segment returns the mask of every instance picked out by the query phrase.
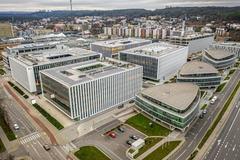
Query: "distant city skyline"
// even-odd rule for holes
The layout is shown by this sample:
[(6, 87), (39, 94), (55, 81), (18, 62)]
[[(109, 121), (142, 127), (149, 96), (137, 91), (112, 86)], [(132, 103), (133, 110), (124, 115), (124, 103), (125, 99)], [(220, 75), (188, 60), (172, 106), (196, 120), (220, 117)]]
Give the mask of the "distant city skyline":
[[(141, 8), (153, 10), (159, 8), (164, 8), (167, 6), (178, 7), (176, 6), (182, 7), (187, 6), (185, 7), (198, 6), (224, 6), (229, 7), (236, 6), (240, 6), (240, 1), (238, 0), (232, 0), (228, 1), (222, 0), (195, 0), (194, 2), (189, 0), (100, 0), (73, 0), (73, 10), (105, 10), (120, 9)], [(21, 0), (21, 3), (19, 3), (19, 0), (1, 0), (0, 5), (0, 11), (27, 11), (50, 10), (70, 10), (70, 0)]]

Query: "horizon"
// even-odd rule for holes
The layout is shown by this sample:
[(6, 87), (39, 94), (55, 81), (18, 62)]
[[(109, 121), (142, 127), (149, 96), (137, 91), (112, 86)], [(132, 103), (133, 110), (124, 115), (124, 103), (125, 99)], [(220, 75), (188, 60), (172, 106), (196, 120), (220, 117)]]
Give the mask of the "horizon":
[[(163, 9), (167, 7), (235, 7), (240, 6), (240, 1), (236, 0), (232, 0), (227, 2), (223, 0), (198, 0), (193, 2), (189, 1), (179, 0), (138, 0), (136, 4), (136, 0), (129, 1), (127, 0), (123, 0), (119, 1), (119, 0), (114, 1), (108, 0), (102, 0), (101, 2), (96, 0), (73, 0), (73, 11), (90, 10), (92, 11), (97, 10), (106, 11), (110, 10), (127, 9), (143, 9), (150, 10)], [(2, 0), (0, 7), (0, 12), (10, 12), (14, 11), (23, 12), (33, 12), (45, 10), (48, 11), (57, 11), (61, 10), (65, 11), (70, 10), (70, 4), (69, 0), (56, 0), (52, 1), (42, 0), (35, 0), (34, 2), (30, 0), (22, 0), (21, 6), (17, 0)]]

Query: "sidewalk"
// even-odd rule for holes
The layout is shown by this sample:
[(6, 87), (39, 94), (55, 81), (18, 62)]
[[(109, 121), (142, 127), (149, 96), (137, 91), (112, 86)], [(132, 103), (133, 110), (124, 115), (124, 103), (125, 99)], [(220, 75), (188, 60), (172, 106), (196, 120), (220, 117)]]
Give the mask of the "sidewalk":
[[(184, 141), (184, 138), (182, 138), (176, 139), (177, 135), (178, 136), (176, 132), (173, 132), (166, 137), (151, 148), (149, 149), (138, 157), (138, 158), (135, 159), (140, 160), (141, 160), (148, 156), (150, 154), (166, 142), (179, 140)], [(167, 156), (170, 156), (171, 152), (170, 154)]]

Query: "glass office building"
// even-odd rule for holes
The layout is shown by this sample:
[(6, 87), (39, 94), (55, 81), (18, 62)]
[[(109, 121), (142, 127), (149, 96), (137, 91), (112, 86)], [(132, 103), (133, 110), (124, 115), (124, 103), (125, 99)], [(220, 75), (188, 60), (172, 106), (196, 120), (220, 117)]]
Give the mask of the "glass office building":
[(27, 90), (30, 92), (40, 92), (41, 90), (40, 84), (39, 71), (43, 70), (57, 67), (76, 63), (98, 59), (102, 56), (101, 55), (95, 52), (90, 51), (88, 50), (77, 48), (59, 48), (61, 49), (56, 49), (40, 51), (33, 52), (26, 54), (22, 54), (17, 56), (11, 57), (12, 56), (9, 57), (10, 63), (11, 73), (14, 80), (16, 81)]
[(94, 51), (102, 54), (104, 57), (108, 57), (113, 58), (118, 57), (118, 53), (121, 51), (137, 47), (152, 43), (152, 41), (150, 40), (134, 38), (123, 38), (125, 39), (120, 39), (104, 41), (100, 41), (92, 43), (90, 47), (92, 51)]
[(199, 110), (199, 103), (200, 99), (199, 88), (198, 86), (190, 83), (168, 83), (170, 84), (165, 84), (152, 87), (144, 90), (136, 96), (136, 104), (140, 110), (148, 114), (154, 118), (170, 126), (170, 128), (175, 128), (184, 131), (188, 128), (193, 120), (198, 116)]
[(144, 78), (149, 79), (156, 81), (159, 81), (164, 80), (168, 77), (175, 73), (180, 69), (183, 64), (187, 62), (188, 48), (189, 47), (186, 47), (174, 45), (167, 43), (162, 42), (160, 43), (154, 43), (147, 45), (128, 50), (122, 51), (120, 53), (120, 60), (129, 62), (137, 64), (143, 66), (143, 74)]
[(233, 53), (223, 49), (207, 49), (209, 50), (204, 50), (204, 54), (202, 58), (203, 61), (213, 65), (216, 68), (220, 70), (229, 68), (233, 66), (235, 64), (237, 56)]
[(61, 67), (40, 71), (42, 91), (44, 97), (56, 107), (70, 118), (80, 120), (86, 119), (99, 113), (106, 111), (111, 108), (119, 106), (128, 101), (132, 100), (136, 94), (140, 92), (142, 84), (142, 67), (137, 65), (119, 61), (110, 59), (106, 59), (102, 60), (98, 60), (73, 64)]
[(199, 61), (192, 61), (183, 65), (177, 76), (177, 82), (188, 82), (193, 83), (197, 85), (202, 89), (207, 88), (214, 88), (218, 86), (221, 82), (221, 76), (216, 68), (215, 68), (211, 65), (207, 63)]

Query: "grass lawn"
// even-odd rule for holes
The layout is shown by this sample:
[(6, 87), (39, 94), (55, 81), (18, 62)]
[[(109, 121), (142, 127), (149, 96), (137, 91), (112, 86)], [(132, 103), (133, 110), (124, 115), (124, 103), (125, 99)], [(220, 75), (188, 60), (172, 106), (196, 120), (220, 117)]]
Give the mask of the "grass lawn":
[[(167, 136), (167, 135), (172, 132), (168, 129), (154, 122), (148, 118), (141, 114), (138, 114), (130, 118), (126, 121), (127, 124), (135, 128), (145, 134), (149, 136)], [(152, 123), (152, 126), (149, 125), (149, 123)]]
[(0, 68), (0, 75), (4, 75), (5, 73), (5, 71), (4, 70)]
[(201, 108), (201, 110), (203, 110), (207, 108), (207, 104), (204, 104)]
[(230, 78), (230, 76), (228, 76), (223, 79), (225, 80), (229, 80)]
[(226, 82), (221, 84), (217, 87), (216, 92), (221, 92), (225, 86), (226, 84)]
[(204, 96), (205, 92), (206, 91), (202, 91), (200, 92), (201, 94), (201, 98)]
[(95, 147), (93, 146), (85, 146), (83, 147), (82, 147), (76, 152), (73, 154), (80, 160), (111, 160), (108, 157)]
[(193, 152), (192, 153), (188, 159), (189, 160), (193, 160), (196, 156), (198, 152), (198, 150), (196, 150)]
[(221, 119), (228, 108), (232, 100), (240, 87), (240, 80), (237, 85), (234, 89), (233, 91), (227, 100), (219, 114), (217, 116), (210, 128), (209, 128), (204, 136), (198, 146), (199, 149), (201, 149), (212, 133), (216, 127), (218, 123)]
[(32, 105), (45, 117), (45, 118), (59, 130), (63, 129), (64, 127), (62, 124), (53, 117), (41, 107), (36, 103)]
[(235, 71), (237, 69), (234, 69), (230, 70), (228, 75), (232, 75)]
[(4, 116), (4, 112), (0, 107), (0, 125), (7, 137), (10, 141), (17, 139), (16, 138), (14, 133), (9, 126), (5, 121)]
[(4, 145), (1, 140), (0, 138), (0, 153), (4, 152), (6, 150)]
[(171, 152), (179, 145), (181, 141), (170, 141), (172, 142), (167, 142), (165, 143), (150, 154), (146, 157), (145, 156), (144, 160), (162, 160), (164, 158)]
[(134, 156), (134, 158), (136, 158), (145, 152), (156, 144), (163, 139), (159, 137), (149, 137), (145, 139), (145, 145), (143, 147), (139, 149), (139, 153)]

